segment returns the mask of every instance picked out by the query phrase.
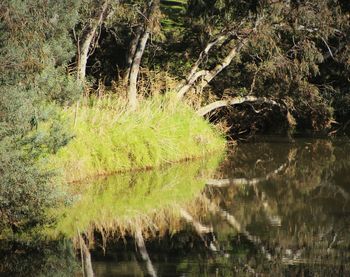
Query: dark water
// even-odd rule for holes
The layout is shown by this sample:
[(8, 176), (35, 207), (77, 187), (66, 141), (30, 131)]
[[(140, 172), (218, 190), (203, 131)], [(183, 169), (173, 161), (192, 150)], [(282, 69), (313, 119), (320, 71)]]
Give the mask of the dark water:
[[(133, 232), (127, 232), (121, 240), (116, 227), (116, 233), (103, 241), (100, 232), (94, 232), (95, 242), (91, 250), (93, 270), (96, 276), (277, 276), (350, 276), (350, 142), (345, 139), (332, 140), (296, 139), (293, 143), (280, 138), (270, 138), (262, 142), (242, 144), (232, 150), (216, 171), (207, 176), (195, 168), (190, 170), (189, 165), (183, 165), (184, 171), (209, 180), (203, 183), (198, 190), (199, 183), (189, 179), (188, 185), (197, 186), (195, 190), (189, 190), (194, 195), (181, 201), (181, 194), (176, 194), (176, 203), (171, 202), (171, 192), (167, 186), (166, 209), (159, 205), (162, 201), (162, 186), (150, 185), (139, 201), (157, 202), (154, 215), (148, 216), (153, 225), (160, 225), (145, 236), (145, 245), (148, 257), (142, 256), (142, 251), (133, 238)], [(0, 267), (0, 276), (55, 276), (81, 275), (79, 252), (74, 259), (74, 252), (67, 250), (69, 247), (65, 244), (64, 250), (44, 253), (30, 258), (25, 254), (3, 258)], [(166, 185), (170, 182), (169, 175), (186, 183), (179, 168), (166, 174)], [(25, 270), (15, 270), (17, 263), (24, 267), (29, 259), (32, 266)], [(157, 180), (159, 185), (163, 179), (154, 176), (146, 180)], [(106, 207), (101, 206), (90, 206), (103, 211)], [(158, 190), (157, 194), (151, 194), (156, 186)], [(157, 215), (162, 208), (162, 220)], [(136, 220), (129, 225), (137, 224)], [(112, 209), (117, 213), (121, 210)]]

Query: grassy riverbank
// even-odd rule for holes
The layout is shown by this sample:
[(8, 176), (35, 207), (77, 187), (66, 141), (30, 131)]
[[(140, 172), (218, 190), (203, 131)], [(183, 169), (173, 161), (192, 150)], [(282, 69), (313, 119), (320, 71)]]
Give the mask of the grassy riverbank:
[(129, 111), (125, 101), (109, 97), (102, 99), (91, 99), (77, 107), (66, 110), (63, 114), (73, 127), (74, 139), (65, 147), (60, 150), (52, 159), (53, 167), (62, 168), (65, 180), (69, 182), (78, 181), (89, 177), (133, 170), (151, 168), (178, 161), (200, 157), (216, 151), (222, 150), (225, 146), (225, 139), (208, 122), (196, 115), (193, 109), (182, 103), (174, 100), (170, 95), (166, 97), (156, 97), (142, 102), (136, 111)]

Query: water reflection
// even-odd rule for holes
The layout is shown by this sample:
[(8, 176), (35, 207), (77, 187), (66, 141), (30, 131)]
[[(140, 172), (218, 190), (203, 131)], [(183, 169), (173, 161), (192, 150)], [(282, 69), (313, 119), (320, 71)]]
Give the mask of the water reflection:
[(115, 235), (122, 237), (129, 234), (135, 235), (140, 230), (143, 236), (150, 237), (158, 236), (167, 231), (176, 232), (180, 224), (178, 221), (182, 208), (187, 205), (191, 205), (204, 188), (206, 181), (214, 172), (222, 159), (222, 155), (217, 155), (209, 159), (194, 161), (174, 165), (160, 170), (121, 174), (100, 179), (90, 184), (86, 184), (79, 188), (72, 187), (77, 192), (75, 196), (77, 200), (73, 206), (53, 211), (59, 219), (57, 226), (54, 230), (48, 230), (53, 236), (62, 235), (77, 239), (77, 234), (82, 235), (93, 243), (95, 232), (99, 232), (104, 240)]
[[(217, 173), (208, 180), (206, 186), (191, 204), (179, 207), (180, 227), (175, 234), (165, 233), (162, 239), (150, 239), (146, 241), (149, 256), (157, 276), (230, 276), (237, 275), (294, 276), (350, 276), (350, 207), (349, 203), (350, 187), (350, 148), (349, 143), (342, 141), (331, 142), (326, 140), (298, 140), (293, 143), (282, 142), (245, 144), (237, 147), (221, 165)], [(98, 251), (93, 252), (95, 272), (99, 276), (108, 276), (112, 272), (117, 276), (137, 276), (152, 275), (140, 266), (138, 255), (133, 244), (133, 240), (130, 236), (127, 244), (112, 240), (105, 255)], [(120, 256), (121, 252), (129, 255)]]
[(62, 241), (58, 242), (41, 243), (29, 249), (24, 245), (20, 246), (15, 244), (10, 245), (12, 246), (0, 244), (0, 276), (8, 277), (9, 276), (23, 277), (34, 276), (42, 277), (47, 276), (74, 276), (78, 271), (79, 273), (80, 266), (76, 259), (75, 252), (70, 241)]
[[(61, 218), (55, 228), (46, 231), (52, 238), (63, 237), (71, 239), (77, 255), (76, 263), (82, 261), (82, 268), (86, 276), (193, 276), (350, 276), (350, 145), (348, 141), (310, 140), (299, 139), (291, 143), (280, 141), (240, 144), (219, 164), (221, 157), (175, 165), (162, 170), (120, 175), (98, 180), (93, 183), (72, 188), (76, 199), (75, 204), (67, 209), (51, 211)], [(0, 276), (3, 266), (0, 262)], [(80, 267), (76, 272), (82, 272)]]

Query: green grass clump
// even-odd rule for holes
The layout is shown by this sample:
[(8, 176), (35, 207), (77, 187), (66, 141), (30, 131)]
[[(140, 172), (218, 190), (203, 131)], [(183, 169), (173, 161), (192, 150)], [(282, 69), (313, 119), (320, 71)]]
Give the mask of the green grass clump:
[(81, 180), (94, 176), (145, 168), (158, 167), (164, 164), (203, 156), (213, 152), (222, 150), (225, 146), (225, 139), (209, 123), (199, 116), (188, 106), (176, 100), (171, 96), (154, 97), (141, 103), (137, 110), (133, 112), (128, 110), (126, 102), (122, 100), (109, 97), (102, 99), (89, 99), (90, 103), (86, 103), (77, 110), (73, 108), (69, 109), (64, 112), (69, 121), (73, 122), (76, 116), (74, 130), (75, 138), (65, 147), (60, 150), (52, 159), (53, 166), (57, 168), (63, 168), (64, 179), (69, 182)]

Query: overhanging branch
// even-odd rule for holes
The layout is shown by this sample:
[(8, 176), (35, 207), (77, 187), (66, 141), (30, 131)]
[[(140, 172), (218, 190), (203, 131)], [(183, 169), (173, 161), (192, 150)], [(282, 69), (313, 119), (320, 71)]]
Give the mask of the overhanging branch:
[(199, 116), (203, 116), (212, 111), (218, 108), (240, 104), (247, 102), (253, 102), (259, 104), (265, 103), (268, 104), (277, 106), (284, 109), (286, 108), (285, 106), (271, 99), (264, 97), (247, 96), (243, 97), (236, 97), (232, 99), (226, 100), (222, 100), (216, 101), (205, 106), (196, 111)]

